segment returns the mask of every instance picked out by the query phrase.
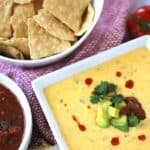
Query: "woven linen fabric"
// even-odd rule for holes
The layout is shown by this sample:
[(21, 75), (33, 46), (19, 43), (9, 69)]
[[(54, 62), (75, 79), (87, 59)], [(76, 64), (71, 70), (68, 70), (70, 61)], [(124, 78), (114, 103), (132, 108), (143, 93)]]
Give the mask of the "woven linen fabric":
[(133, 3), (133, 0), (105, 0), (102, 14), (96, 26), (93, 31), (84, 43), (70, 55), (62, 60), (58, 62), (39, 68), (23, 68), (14, 66), (11, 64), (4, 62), (0, 61), (0, 73), (4, 73), (5, 74), (15, 81), (21, 88), (24, 92), (27, 97), (32, 110), (33, 118), (34, 123), (36, 127), (33, 130), (33, 134), (32, 143), (37, 142), (36, 137), (40, 136), (51, 144), (55, 144), (56, 142), (50, 129), (45, 119), (39, 104), (33, 91), (31, 84), (32, 81), (38, 77), (47, 73), (49, 73), (65, 66), (83, 59), (88, 57), (112, 47), (119, 45), (122, 41), (126, 32), (126, 18), (128, 15), (129, 10)]

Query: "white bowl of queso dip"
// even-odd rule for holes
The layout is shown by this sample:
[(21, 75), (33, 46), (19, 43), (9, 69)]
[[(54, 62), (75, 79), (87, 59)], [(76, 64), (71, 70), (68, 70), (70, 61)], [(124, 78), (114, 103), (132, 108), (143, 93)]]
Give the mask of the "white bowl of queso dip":
[[(82, 149), (90, 150), (109, 149), (109, 150), (114, 148), (123, 150), (130, 149), (136, 149), (145, 150), (145, 146), (150, 146), (150, 136), (149, 132), (150, 128), (149, 122), (150, 116), (150, 105), (149, 101), (150, 97), (149, 93), (150, 85), (150, 65), (149, 61), (150, 55), (150, 36), (144, 36), (111, 49), (61, 69), (43, 76), (33, 81), (32, 85), (49, 125), (51, 128), (57, 141), (58, 145), (61, 150), (65, 150), (69, 149), (73, 150)], [(111, 126), (107, 128), (101, 128), (95, 123), (96, 112), (98, 105), (90, 102), (91, 93), (99, 82), (106, 81), (114, 83), (118, 86), (118, 92), (124, 95), (137, 97), (146, 113), (146, 119), (142, 121), (135, 127), (130, 128), (127, 132), (123, 132)]]

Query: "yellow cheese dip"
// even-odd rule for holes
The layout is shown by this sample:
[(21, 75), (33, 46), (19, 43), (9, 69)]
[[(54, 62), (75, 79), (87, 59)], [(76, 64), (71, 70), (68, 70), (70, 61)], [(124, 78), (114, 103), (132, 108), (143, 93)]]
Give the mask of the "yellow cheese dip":
[[(102, 64), (96, 66), (85, 71), (79, 73), (64, 80), (49, 86), (44, 89), (45, 95), (60, 128), (61, 133), (68, 146), (70, 150), (146, 150), (150, 145), (150, 53), (148, 49), (144, 48), (140, 48), (126, 54)], [(137, 127), (130, 128), (129, 132), (125, 133), (111, 126), (108, 128), (104, 129), (97, 126), (95, 121), (96, 115), (96, 111), (99, 104), (94, 104), (96, 105), (90, 103), (90, 97), (91, 93), (96, 85), (102, 81), (107, 81), (116, 84), (118, 87), (118, 93), (121, 93), (125, 96), (134, 96), (139, 100), (143, 107), (146, 113), (146, 119), (140, 123)], [(134, 84), (133, 88), (126, 88), (125, 85), (127, 80), (132, 80)], [(115, 146), (111, 145), (111, 141), (113, 137), (119, 138), (119, 144)], [(90, 85), (85, 84), (85, 80), (91, 77), (92, 81)], [(143, 141), (138, 139), (138, 135), (145, 135), (146, 139)], [(86, 128), (83, 132), (79, 127), (80, 124), (86, 127)], [(117, 71), (122, 75), (116, 76)], [(77, 120), (72, 117), (75, 116)]]

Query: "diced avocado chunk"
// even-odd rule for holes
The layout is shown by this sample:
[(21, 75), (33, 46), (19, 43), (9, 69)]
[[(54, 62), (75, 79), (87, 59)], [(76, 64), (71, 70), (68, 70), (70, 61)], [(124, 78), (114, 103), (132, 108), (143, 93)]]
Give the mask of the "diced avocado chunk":
[(133, 115), (129, 116), (128, 117), (128, 123), (130, 127), (134, 127), (138, 125), (139, 124), (139, 120), (137, 116)]
[(106, 110), (101, 107), (100, 106), (97, 110), (96, 118), (96, 122), (98, 126), (102, 128), (106, 128), (109, 127), (110, 123), (108, 116), (108, 114)]
[(106, 100), (102, 103), (102, 107), (105, 109), (109, 109), (107, 108), (112, 105), (112, 102), (108, 100)]
[(118, 108), (120, 109), (126, 106), (126, 104), (123, 100), (123, 102), (119, 103)]
[(112, 106), (109, 106), (108, 109), (108, 115), (111, 117), (118, 118), (119, 116), (119, 109)]
[(118, 118), (115, 118), (111, 120), (111, 125), (120, 130), (126, 132), (130, 131), (129, 130), (128, 124), (127, 117), (126, 115), (123, 115)]

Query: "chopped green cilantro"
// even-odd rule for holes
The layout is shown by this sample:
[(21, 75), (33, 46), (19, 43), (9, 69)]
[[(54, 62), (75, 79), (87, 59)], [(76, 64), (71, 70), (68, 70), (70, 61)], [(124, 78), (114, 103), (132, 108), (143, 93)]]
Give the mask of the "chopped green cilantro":
[(99, 96), (94, 94), (92, 94), (90, 98), (91, 103), (96, 104), (99, 102), (100, 102)]
[(116, 93), (116, 90), (117, 86), (115, 84), (107, 82), (108, 81), (103, 81), (98, 85), (97, 85), (92, 93), (91, 98), (91, 103), (95, 104), (99, 102), (102, 102), (103, 100), (110, 99), (110, 95), (111, 97), (112, 93)]
[(119, 104), (123, 101), (124, 101), (124, 96), (120, 94), (116, 94), (118, 95), (114, 95), (111, 100), (112, 101), (112, 105), (117, 108), (118, 108)]

